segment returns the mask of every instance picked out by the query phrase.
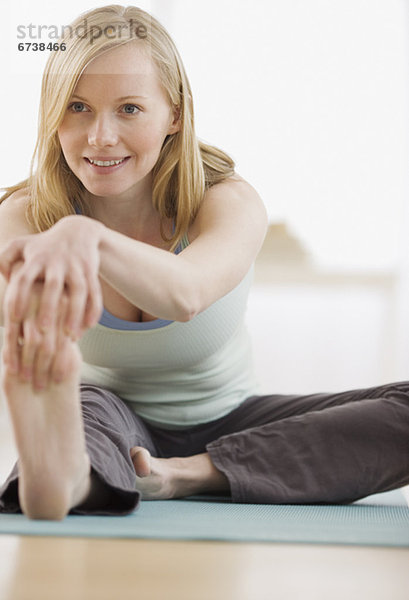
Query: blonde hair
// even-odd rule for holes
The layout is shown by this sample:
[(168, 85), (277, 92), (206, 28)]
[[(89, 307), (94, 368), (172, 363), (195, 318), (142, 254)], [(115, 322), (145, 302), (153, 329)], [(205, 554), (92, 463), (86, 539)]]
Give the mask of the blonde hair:
[[(153, 170), (153, 205), (161, 217), (161, 235), (164, 240), (171, 243), (171, 251), (175, 249), (197, 213), (206, 189), (234, 174), (234, 161), (224, 152), (199, 140), (196, 136), (191, 88), (181, 59), (175, 44), (163, 26), (153, 17), (141, 9), (133, 6), (110, 5), (83, 13), (69, 26), (65, 28), (58, 44), (65, 44), (66, 49), (52, 52), (46, 64), (42, 82), (39, 118), (38, 136), (31, 164), (29, 178), (7, 189), (0, 202), (19, 189), (27, 188), (30, 198), (27, 217), (36, 230), (43, 231), (51, 227), (61, 218), (74, 213), (77, 207), (84, 214), (90, 214), (85, 199), (84, 186), (67, 165), (58, 138), (58, 129), (64, 117), (69, 100), (82, 73), (90, 61), (110, 49), (135, 40), (148, 50), (159, 71), (160, 80), (169, 97), (170, 104), (179, 112), (180, 130), (166, 137), (157, 162)], [(163, 218), (173, 218), (175, 226), (172, 238), (164, 237)], [(124, 28), (129, 30), (128, 38), (123, 37)], [(38, 165), (34, 171), (35, 159)], [(101, 35), (108, 31), (110, 35)]]

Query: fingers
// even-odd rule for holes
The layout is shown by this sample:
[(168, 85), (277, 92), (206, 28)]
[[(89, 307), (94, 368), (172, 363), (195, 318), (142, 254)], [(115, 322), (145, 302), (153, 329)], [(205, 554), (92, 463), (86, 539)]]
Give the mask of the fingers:
[(91, 287), (96, 292), (89, 294), (85, 279), (78, 270), (73, 269), (68, 280), (68, 284), (64, 287), (64, 278), (51, 269), (44, 282), (33, 281), (24, 318), (20, 322), (12, 318), (13, 312), (13, 297), (19, 284), (28, 280), (21, 276), (16, 284), (14, 278), (20, 276), (21, 268), (13, 277), (7, 288), (5, 298), (5, 338), (3, 359), (12, 373), (19, 374), (20, 380), (27, 383), (31, 381), (35, 391), (40, 391), (49, 385), (50, 381), (61, 382), (68, 374), (64, 356), (68, 351), (63, 339), (68, 335), (74, 341), (80, 338), (89, 325), (97, 323), (102, 307), (102, 297), (98, 278), (96, 277)]
[(8, 280), (12, 271), (13, 265), (18, 261), (23, 259), (23, 252), (24, 242), (25, 238), (20, 238), (14, 240), (8, 244), (0, 254), (0, 273)]
[[(67, 296), (63, 294), (57, 308), (57, 315), (53, 326), (44, 331), (40, 331), (37, 325), (36, 312), (30, 315), (23, 323), (23, 337), (24, 343), (21, 348), (20, 367), (19, 371), (21, 380), (26, 383), (31, 382), (34, 390), (39, 392), (45, 389), (53, 381), (62, 381), (68, 374), (66, 367), (66, 357), (63, 350), (64, 341), (67, 337), (63, 329), (69, 302)], [(54, 375), (54, 365), (57, 365), (57, 376)]]
[(41, 300), (38, 308), (37, 323), (39, 329), (44, 332), (53, 327), (55, 323), (56, 315), (58, 312), (59, 304), (61, 301), (64, 290), (64, 274), (54, 266), (51, 266), (46, 272), (41, 294)]
[(99, 280), (97, 275), (93, 276), (90, 276), (88, 280), (88, 287), (89, 291), (82, 325), (84, 330), (90, 328), (96, 325), (100, 318), (103, 308), (102, 292)]
[(53, 326), (53, 317), (64, 294), (68, 294), (69, 299), (63, 328), (72, 340), (78, 340), (87, 328), (94, 326), (98, 322), (102, 309), (102, 295), (98, 277), (89, 273), (85, 273), (76, 265), (71, 265), (66, 274), (61, 273), (55, 268), (50, 268), (46, 273), (38, 315), (38, 327), (45, 332), (48, 328)]
[(25, 317), (28, 311), (33, 285), (40, 274), (40, 267), (33, 265), (28, 268), (24, 264), (14, 273), (7, 286), (7, 293), (4, 302), (4, 310), (8, 317), (12, 321), (21, 322)]
[(6, 323), (4, 341), (3, 360), (12, 373), (19, 375), (20, 381), (32, 384), (33, 389), (38, 392), (46, 388), (53, 381), (63, 381), (68, 374), (70, 360), (67, 360), (67, 344), (63, 345), (67, 338), (64, 329), (69, 303), (68, 295), (64, 293), (60, 298), (50, 326), (44, 331), (40, 331), (38, 324), (38, 310), (44, 285), (37, 283), (33, 289), (28, 309), (28, 314), (21, 324), (8, 319)]
[(65, 319), (65, 323), (63, 325), (66, 333), (74, 340), (79, 339), (87, 303), (88, 293), (88, 287), (83, 273), (77, 268), (71, 270), (66, 279), (69, 297), (69, 302)]
[(79, 267), (71, 268), (66, 277), (67, 288), (70, 299), (70, 303), (67, 314), (65, 327), (72, 339), (77, 340), (81, 337), (85, 330), (96, 325), (100, 317), (103, 307), (101, 287), (98, 276), (97, 270), (91, 269), (88, 264), (82, 272)]
[(40, 347), (43, 343), (43, 336), (37, 328), (34, 317), (34, 316), (27, 319), (23, 322), (23, 344), (21, 350), (21, 359), (19, 372), (20, 374), (20, 379), (25, 382), (29, 382), (33, 380), (34, 363)]
[(73, 342), (65, 333), (64, 329), (68, 310), (69, 310), (69, 303), (68, 298), (64, 297), (62, 305), (57, 328), (56, 345), (56, 350), (53, 361), (51, 366), (50, 375), (51, 380), (55, 383), (62, 383), (70, 374), (71, 367), (70, 354), (70, 346)]
[[(63, 349), (63, 343), (67, 337), (63, 329), (65, 321), (69, 302), (67, 296), (63, 294), (58, 307), (58, 316), (54, 327), (43, 333), (43, 339), (36, 356), (34, 368), (34, 389), (41, 390), (45, 388), (52, 382), (59, 383), (63, 381), (68, 374), (66, 367), (67, 362)], [(57, 365), (57, 373), (55, 370), (55, 365)], [(61, 360), (61, 367), (58, 365)]]
[[(21, 322), (11, 319), (10, 312), (13, 312), (13, 303), (11, 297), (10, 285), (8, 285), (5, 294), (3, 302), (4, 322), (5, 326), (4, 330), (3, 351), (3, 361), (8, 367), (11, 373), (15, 374), (19, 373), (21, 344), (19, 342), (23, 336), (22, 326)], [(11, 270), (17, 273), (21, 263), (16, 265)]]
[[(70, 292), (70, 304), (67, 316), (67, 329), (73, 338), (78, 337), (79, 328), (92, 326), (96, 323), (102, 309), (101, 294), (98, 278), (100, 228), (89, 218), (72, 219), (63, 219), (46, 231), (18, 238), (8, 244), (0, 254), (0, 272), (6, 276), (9, 282), (10, 292), (8, 296), (8, 312), (11, 320), (22, 321), (26, 316), (32, 288), (36, 281), (44, 282), (44, 288), (38, 315), (40, 329), (49, 327), (54, 313), (65, 288)], [(13, 268), (19, 261), (22, 266), (15, 274)]]
[[(98, 276), (92, 276), (88, 281), (80, 268), (72, 265), (68, 273), (61, 272), (57, 267), (52, 265), (43, 275), (44, 280), (41, 284), (42, 286), (37, 314), (37, 328), (44, 333), (53, 328), (63, 295), (68, 293), (69, 299), (64, 327), (66, 333), (74, 340), (78, 340), (86, 329), (93, 326), (98, 322), (102, 309), (102, 296)], [(11, 280), (8, 286), (4, 309), (8, 316), (9, 321), (19, 322), (24, 319), (29, 311), (30, 297), (34, 292), (34, 288), (40, 284), (35, 278), (40, 274), (38, 270), (27, 271), (23, 266)]]
[[(43, 363), (47, 355), (52, 353), (55, 345), (53, 342), (53, 335), (55, 338), (55, 330), (51, 328), (46, 336), (39, 329), (36, 322), (39, 303), (43, 286), (38, 283), (34, 285), (32, 294), (31, 294), (26, 317), (22, 322), (21, 331), (22, 332), (21, 339), (19, 373), (22, 382), (29, 382), (33, 381), (33, 388), (40, 389), (38, 374), (38, 368), (41, 372), (44, 370)], [(19, 347), (19, 338), (16, 343)]]
[[(57, 382), (63, 380), (67, 374), (64, 355), (69, 347), (64, 339), (67, 334), (74, 342), (81, 337), (85, 330), (97, 323), (102, 311), (102, 295), (98, 274), (98, 261), (90, 254), (86, 262), (67, 256), (67, 251), (59, 256), (52, 256), (49, 250), (34, 255), (28, 241), (24, 238), (20, 238), (0, 253), (1, 271), (10, 275), (4, 299), (5, 339), (3, 359), (12, 373), (18, 374), (23, 382), (32, 382), (34, 389), (40, 390), (47, 386), (53, 377)], [(19, 340), (24, 339), (24, 345), (19, 344)]]
[(41, 334), (41, 342), (38, 346), (37, 351), (33, 359), (33, 363), (32, 367), (33, 371), (33, 387), (36, 391), (40, 391), (48, 387), (52, 380), (51, 371), (57, 348), (58, 329), (57, 330), (54, 326)]

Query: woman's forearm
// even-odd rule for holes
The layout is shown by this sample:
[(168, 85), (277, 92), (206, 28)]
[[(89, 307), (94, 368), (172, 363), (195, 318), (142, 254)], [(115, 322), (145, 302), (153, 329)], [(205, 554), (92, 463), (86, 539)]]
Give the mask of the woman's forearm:
[(114, 288), (130, 302), (142, 310), (163, 319), (181, 321), (189, 321), (197, 312), (193, 267), (181, 257), (139, 241), (130, 238), (102, 225), (99, 235), (100, 268), (99, 273), (102, 279)]

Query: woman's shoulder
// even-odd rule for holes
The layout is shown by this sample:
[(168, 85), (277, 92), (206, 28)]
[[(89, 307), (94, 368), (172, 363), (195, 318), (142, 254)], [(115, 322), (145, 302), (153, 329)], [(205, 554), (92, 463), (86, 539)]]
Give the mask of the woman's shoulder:
[(17, 210), (27, 206), (30, 199), (29, 189), (27, 187), (23, 187), (15, 190), (10, 193), (10, 187), (7, 194), (3, 194), (4, 200), (1, 200), (0, 206), (0, 210)]
[(26, 216), (27, 207), (30, 200), (29, 192), (27, 188), (22, 188), (13, 192), (0, 203), (0, 232), (1, 242), (5, 236), (9, 239), (20, 235), (24, 235), (35, 232), (29, 223)]
[(254, 226), (260, 230), (260, 235), (264, 237), (268, 222), (268, 216), (262, 199), (254, 187), (240, 175), (235, 173), (224, 180), (215, 184), (206, 190), (199, 210), (196, 217), (189, 230), (189, 239), (192, 240), (198, 236), (203, 227), (204, 222), (208, 222), (214, 219), (219, 221), (224, 218), (231, 220), (237, 220), (242, 221), (243, 217)]
[(246, 189), (255, 191), (254, 187), (250, 183), (237, 173), (236, 172), (232, 175), (227, 177), (221, 181), (216, 183), (207, 189), (206, 194), (210, 193), (214, 193), (219, 190), (234, 189)]
[(266, 215), (265, 206), (260, 196), (256, 190), (249, 182), (239, 175), (235, 173), (234, 175), (228, 177), (224, 180), (211, 186), (205, 193), (202, 204), (202, 206), (213, 203), (216, 206), (224, 203), (228, 205), (234, 204), (238, 208), (242, 207), (255, 213), (259, 213), (262, 217)]

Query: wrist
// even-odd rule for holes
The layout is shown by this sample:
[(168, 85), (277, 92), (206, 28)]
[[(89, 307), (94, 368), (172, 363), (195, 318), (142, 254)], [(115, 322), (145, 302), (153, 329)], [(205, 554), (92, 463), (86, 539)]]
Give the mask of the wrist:
[(86, 234), (88, 242), (93, 237), (98, 248), (101, 244), (106, 226), (99, 221), (90, 217), (82, 215), (70, 215), (60, 219), (54, 226), (54, 228), (68, 232), (68, 236), (72, 234), (81, 236)]

